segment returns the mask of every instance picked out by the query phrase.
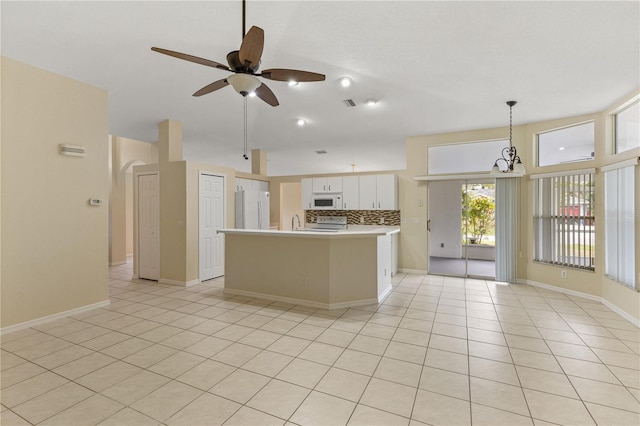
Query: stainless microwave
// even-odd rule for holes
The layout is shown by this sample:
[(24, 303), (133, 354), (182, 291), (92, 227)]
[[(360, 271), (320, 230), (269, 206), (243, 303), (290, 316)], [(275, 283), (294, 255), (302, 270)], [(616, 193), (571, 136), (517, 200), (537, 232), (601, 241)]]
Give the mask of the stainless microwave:
[(312, 199), (311, 208), (314, 210), (340, 210), (343, 208), (342, 195), (341, 193), (314, 193)]

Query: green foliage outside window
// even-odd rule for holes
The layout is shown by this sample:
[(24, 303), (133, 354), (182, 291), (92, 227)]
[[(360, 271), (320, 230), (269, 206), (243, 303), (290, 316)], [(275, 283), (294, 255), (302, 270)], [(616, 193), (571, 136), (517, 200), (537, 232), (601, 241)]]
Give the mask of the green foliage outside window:
[(486, 235), (494, 233), (495, 225), (495, 201), (490, 197), (479, 194), (470, 194), (464, 191), (462, 192), (463, 202), (463, 207), (462, 211), (463, 219), (468, 218), (467, 227), (467, 242), (471, 244), (480, 244)]

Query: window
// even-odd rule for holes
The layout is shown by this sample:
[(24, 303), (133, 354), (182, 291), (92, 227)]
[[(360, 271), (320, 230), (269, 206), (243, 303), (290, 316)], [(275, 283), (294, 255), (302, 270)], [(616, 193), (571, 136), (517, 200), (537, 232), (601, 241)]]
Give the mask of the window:
[(590, 270), (594, 270), (595, 246), (595, 226), (593, 212), (594, 188), (594, 170), (584, 170), (564, 174), (531, 176), (536, 179), (535, 186), (534, 215), (535, 249), (535, 261), (546, 263)]
[(583, 161), (592, 160), (594, 155), (594, 150), (595, 132), (594, 121), (585, 123), (546, 132), (538, 134), (538, 165), (543, 166)]
[(605, 274), (611, 279), (631, 288), (635, 288), (635, 227), (634, 223), (635, 183), (635, 165), (613, 169), (604, 167), (605, 173)]
[(499, 157), (504, 148), (509, 146), (509, 140), (494, 140), (490, 141), (485, 141), (433, 146), (427, 147), (428, 165), (428, 174), (445, 174), (479, 172), (486, 172), (491, 169), (497, 157)]
[(615, 152), (618, 153), (626, 151), (631, 149), (640, 147), (640, 100), (633, 103), (615, 115)]

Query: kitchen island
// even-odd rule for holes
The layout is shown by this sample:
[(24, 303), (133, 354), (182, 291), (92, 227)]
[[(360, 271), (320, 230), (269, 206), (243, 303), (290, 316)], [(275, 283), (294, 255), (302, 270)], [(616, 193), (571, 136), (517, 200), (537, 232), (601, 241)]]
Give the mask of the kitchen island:
[(399, 232), (399, 227), (356, 226), (339, 232), (323, 232), (310, 229), (291, 231), (237, 229), (222, 229), (217, 232), (225, 233), (225, 293), (257, 297), (327, 309), (333, 309), (379, 303), (391, 290), (391, 237)]

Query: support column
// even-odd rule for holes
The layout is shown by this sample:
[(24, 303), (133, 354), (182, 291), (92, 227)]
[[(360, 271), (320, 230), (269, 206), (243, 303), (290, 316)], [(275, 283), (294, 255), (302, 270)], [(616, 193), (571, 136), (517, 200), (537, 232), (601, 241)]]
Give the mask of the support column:
[(260, 149), (253, 149), (251, 152), (252, 169), (252, 174), (267, 176), (267, 156), (266, 152)]
[(159, 160), (160, 164), (178, 161), (182, 161), (183, 159), (182, 123), (174, 120), (168, 119), (159, 124), (159, 138), (158, 142), (159, 152)]

